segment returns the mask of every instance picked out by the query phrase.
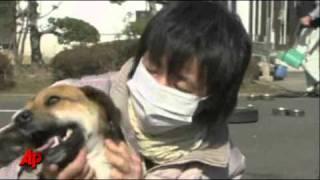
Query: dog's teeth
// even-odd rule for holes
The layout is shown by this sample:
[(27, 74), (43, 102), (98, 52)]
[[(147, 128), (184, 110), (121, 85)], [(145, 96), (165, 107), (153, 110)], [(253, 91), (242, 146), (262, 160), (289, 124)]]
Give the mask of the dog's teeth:
[(63, 137), (62, 141), (66, 141), (67, 140), (67, 136)]
[(73, 132), (72, 129), (68, 129), (65, 136), (63, 137), (63, 141), (65, 141), (70, 137)]
[(52, 148), (60, 144), (60, 138), (57, 136), (56, 135), (53, 139), (53, 144), (51, 145), (51, 149)]
[(73, 131), (72, 129), (68, 129), (66, 133), (66, 137), (68, 138), (72, 135)]

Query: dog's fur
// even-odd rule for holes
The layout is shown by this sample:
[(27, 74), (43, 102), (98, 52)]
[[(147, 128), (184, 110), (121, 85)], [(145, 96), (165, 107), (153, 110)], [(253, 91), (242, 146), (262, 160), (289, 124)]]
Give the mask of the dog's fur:
[[(22, 110), (14, 115), (12, 121), (13, 126), (1, 131), (0, 134), (0, 159), (0, 166), (7, 164), (14, 159), (22, 155), (27, 148), (37, 148), (42, 145), (54, 134), (54, 135), (62, 129), (62, 137), (65, 135), (66, 127), (76, 127), (81, 130), (84, 140), (83, 144), (88, 148), (88, 162), (96, 172), (96, 177), (105, 179), (109, 177), (109, 165), (105, 156), (104, 139), (107, 137), (119, 140), (123, 138), (119, 125), (120, 115), (119, 111), (114, 105), (111, 99), (101, 91), (88, 86), (82, 87), (76, 87), (68, 85), (56, 85), (58, 86), (49, 87), (43, 90), (30, 100)], [(64, 148), (70, 148), (65, 152), (73, 151), (69, 156), (75, 157), (80, 148), (75, 149), (79, 144), (80, 136), (75, 136), (66, 141)], [(29, 114), (22, 115), (27, 111)]]

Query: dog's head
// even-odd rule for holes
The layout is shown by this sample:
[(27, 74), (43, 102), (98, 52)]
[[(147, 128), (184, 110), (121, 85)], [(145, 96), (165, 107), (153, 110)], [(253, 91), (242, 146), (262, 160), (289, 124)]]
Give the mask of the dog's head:
[(114, 138), (122, 138), (119, 126), (120, 113), (114, 105), (110, 98), (102, 92), (89, 86), (81, 87), (77, 87), (66, 85), (60, 85), (47, 88), (43, 90), (30, 100), (29, 100), (24, 108), (13, 116), (11, 125), (0, 131), (0, 166), (5, 165), (24, 153), (27, 148), (44, 148), (53, 137), (61, 140), (61, 147), (65, 149), (68, 148), (75, 151), (80, 149), (90, 138), (100, 136)]

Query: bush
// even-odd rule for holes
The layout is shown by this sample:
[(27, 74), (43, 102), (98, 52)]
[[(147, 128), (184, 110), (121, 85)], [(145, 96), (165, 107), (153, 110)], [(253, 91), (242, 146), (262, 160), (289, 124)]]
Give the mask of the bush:
[(13, 73), (13, 67), (10, 63), (10, 61), (8, 57), (7, 56), (0, 53), (0, 89), (3, 89), (8, 88), (14, 86)]
[(100, 50), (98, 53), (95, 49), (86, 47), (75, 47), (75, 48), (68, 50), (63, 51), (57, 54), (52, 60), (51, 64), (53, 75), (55, 80), (58, 80), (68, 78), (79, 78), (80, 76), (98, 73), (101, 73), (107, 65), (106, 64), (107, 61), (110, 61), (112, 51), (104, 51)]
[(52, 69), (53, 75), (55, 80), (58, 80), (68, 78), (78, 78), (85, 75), (96, 74), (102, 73), (110, 71), (118, 70), (120, 67), (126, 60), (134, 55), (136, 46), (136, 41), (117, 41), (109, 43), (99, 44), (90, 47), (82, 46), (77, 46), (72, 49), (63, 51), (57, 54), (52, 60), (50, 65)]
[[(118, 70), (127, 60), (135, 55), (137, 48), (138, 40), (128, 40), (124, 41), (115, 41), (110, 43), (106, 43), (101, 45), (103, 49), (113, 49), (115, 52), (112, 62), (112, 66), (111, 70)], [(99, 46), (98, 44), (97, 46)]]

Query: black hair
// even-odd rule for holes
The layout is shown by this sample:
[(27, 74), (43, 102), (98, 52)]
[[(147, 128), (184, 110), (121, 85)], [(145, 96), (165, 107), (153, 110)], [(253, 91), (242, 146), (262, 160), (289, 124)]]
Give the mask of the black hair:
[(199, 62), (200, 68), (200, 78), (205, 81), (204, 83), (208, 97), (208, 99), (200, 104), (198, 108), (201, 106), (201, 112), (206, 111), (206, 115), (210, 114), (210, 120), (215, 119), (221, 119), (225, 120), (232, 112), (237, 102), (237, 98), (240, 86), (251, 55), (251, 41), (239, 17), (235, 14), (227, 10), (221, 3), (212, 1), (181, 1), (170, 3), (160, 10), (150, 21), (141, 37), (139, 47), (134, 62), (133, 68), (129, 74), (129, 78), (131, 78), (142, 56), (147, 52), (149, 53), (149, 60), (156, 65), (161, 65), (161, 61), (166, 60), (168, 71), (168, 76), (178, 73), (186, 62), (193, 58)]

